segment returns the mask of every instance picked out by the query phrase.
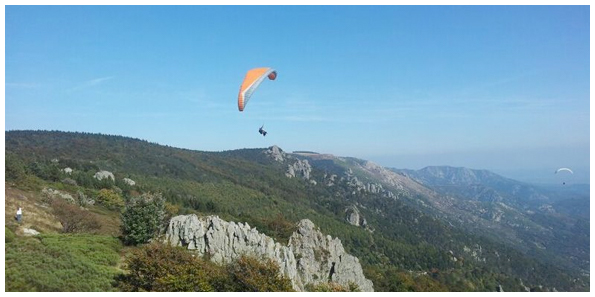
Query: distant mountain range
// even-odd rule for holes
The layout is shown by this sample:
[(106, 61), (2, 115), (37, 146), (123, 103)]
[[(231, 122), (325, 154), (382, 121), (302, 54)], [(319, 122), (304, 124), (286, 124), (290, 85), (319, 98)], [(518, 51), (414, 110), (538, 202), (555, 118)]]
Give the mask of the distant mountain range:
[(590, 199), (587, 185), (547, 187), (533, 185), (506, 178), (485, 170), (474, 170), (466, 168), (442, 166), (431, 166), (418, 170), (391, 170), (411, 178), (439, 193), (438, 200), (443, 202), (433, 201), (435, 206), (444, 217), (478, 233), (489, 234), (494, 238), (499, 238), (525, 251), (540, 255), (545, 258), (554, 259), (560, 264), (581, 267), (585, 272), (589, 270), (589, 207)]
[(538, 290), (579, 291), (589, 290), (589, 190), (582, 186), (546, 188), (512, 180), (487, 171), (443, 166), (414, 170), (386, 168), (372, 162), (350, 157), (340, 157), (308, 151), (289, 153), (276, 146), (260, 149), (242, 149), (215, 153), (174, 148), (127, 137), (53, 131), (7, 131), (5, 135), (7, 167), (22, 166), (26, 171), (52, 183), (60, 183), (65, 166), (73, 170), (71, 178), (89, 176), (100, 170), (112, 171), (116, 179), (130, 178), (136, 182), (135, 191), (163, 192), (168, 202), (179, 206), (183, 213), (216, 214), (229, 221), (246, 222), (280, 241), (284, 238), (269, 220), (275, 218), (295, 222), (305, 219), (312, 220), (325, 233), (340, 238), (347, 252), (358, 257), (367, 277), (372, 280), (376, 291), (402, 290), (408, 281), (423, 283), (427, 290), (476, 291), (494, 291), (502, 288), (508, 291)]

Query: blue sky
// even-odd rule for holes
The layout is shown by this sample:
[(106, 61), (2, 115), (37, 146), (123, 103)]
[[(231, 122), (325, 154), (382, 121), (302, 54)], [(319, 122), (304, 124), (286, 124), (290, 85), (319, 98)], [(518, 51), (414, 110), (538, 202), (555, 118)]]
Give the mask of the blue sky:
[[(212, 151), (279, 145), (285, 151), (308, 150), (367, 159), (388, 167), (418, 169), (430, 165), (447, 165), (489, 170), (527, 180), (548, 179), (557, 167), (572, 167), (578, 181), (589, 182), (590, 67), (589, 6), (180, 6), (5, 6), (5, 130), (34, 129), (94, 132), (134, 137), (176, 147)], [(237, 109), (238, 88), (248, 68), (271, 67), (279, 71), (277, 80), (263, 82), (242, 114)], [(256, 132), (263, 123), (269, 134), (264, 138)]]

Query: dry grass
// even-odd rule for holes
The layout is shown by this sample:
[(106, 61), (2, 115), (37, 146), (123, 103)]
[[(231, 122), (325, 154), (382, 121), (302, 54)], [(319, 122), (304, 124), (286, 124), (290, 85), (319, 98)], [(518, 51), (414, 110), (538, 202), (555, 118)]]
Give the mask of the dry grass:
[[(9, 183), (5, 183), (5, 225), (15, 231), (16, 235), (23, 235), (23, 229), (28, 228), (33, 229), (42, 233), (58, 233), (62, 230), (62, 226), (58, 219), (54, 216), (51, 206), (46, 203), (42, 202), (41, 195), (39, 192), (27, 191), (16, 188)], [(120, 215), (118, 211), (111, 211), (99, 206), (89, 206), (87, 209), (96, 215), (101, 227), (96, 233), (104, 235), (109, 235), (117, 237), (121, 234), (120, 227)], [(21, 226), (15, 221), (16, 211), (19, 206), (23, 208), (23, 213)]]
[[(30, 228), (45, 233), (58, 233), (62, 227), (60, 223), (52, 213), (52, 210), (49, 206), (42, 203), (38, 193), (28, 192), (12, 187), (9, 183), (5, 183), (5, 226), (15, 230), (15, 234), (22, 235), (23, 228)], [(15, 218), (18, 207), (22, 207), (22, 221), (20, 225), (17, 223)]]

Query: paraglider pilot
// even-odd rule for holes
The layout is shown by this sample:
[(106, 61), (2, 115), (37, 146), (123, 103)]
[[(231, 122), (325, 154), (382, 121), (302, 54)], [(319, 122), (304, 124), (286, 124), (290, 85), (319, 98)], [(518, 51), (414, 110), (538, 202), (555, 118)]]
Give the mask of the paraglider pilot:
[(258, 132), (264, 136), (266, 136), (267, 132), (264, 130), (263, 129), (264, 125), (260, 127)]

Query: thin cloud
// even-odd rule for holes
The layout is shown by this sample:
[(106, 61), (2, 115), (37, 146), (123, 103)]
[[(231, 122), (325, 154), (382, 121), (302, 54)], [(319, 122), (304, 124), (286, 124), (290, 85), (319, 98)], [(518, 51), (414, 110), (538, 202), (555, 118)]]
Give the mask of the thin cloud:
[(106, 77), (98, 78), (86, 81), (68, 90), (70, 92), (78, 91), (84, 89), (96, 86), (110, 80), (114, 78), (113, 76), (108, 76), (110, 77)]
[(40, 87), (41, 85), (37, 83), (6, 83), (5, 85), (6, 87), (15, 88), (27, 89), (36, 88)]

